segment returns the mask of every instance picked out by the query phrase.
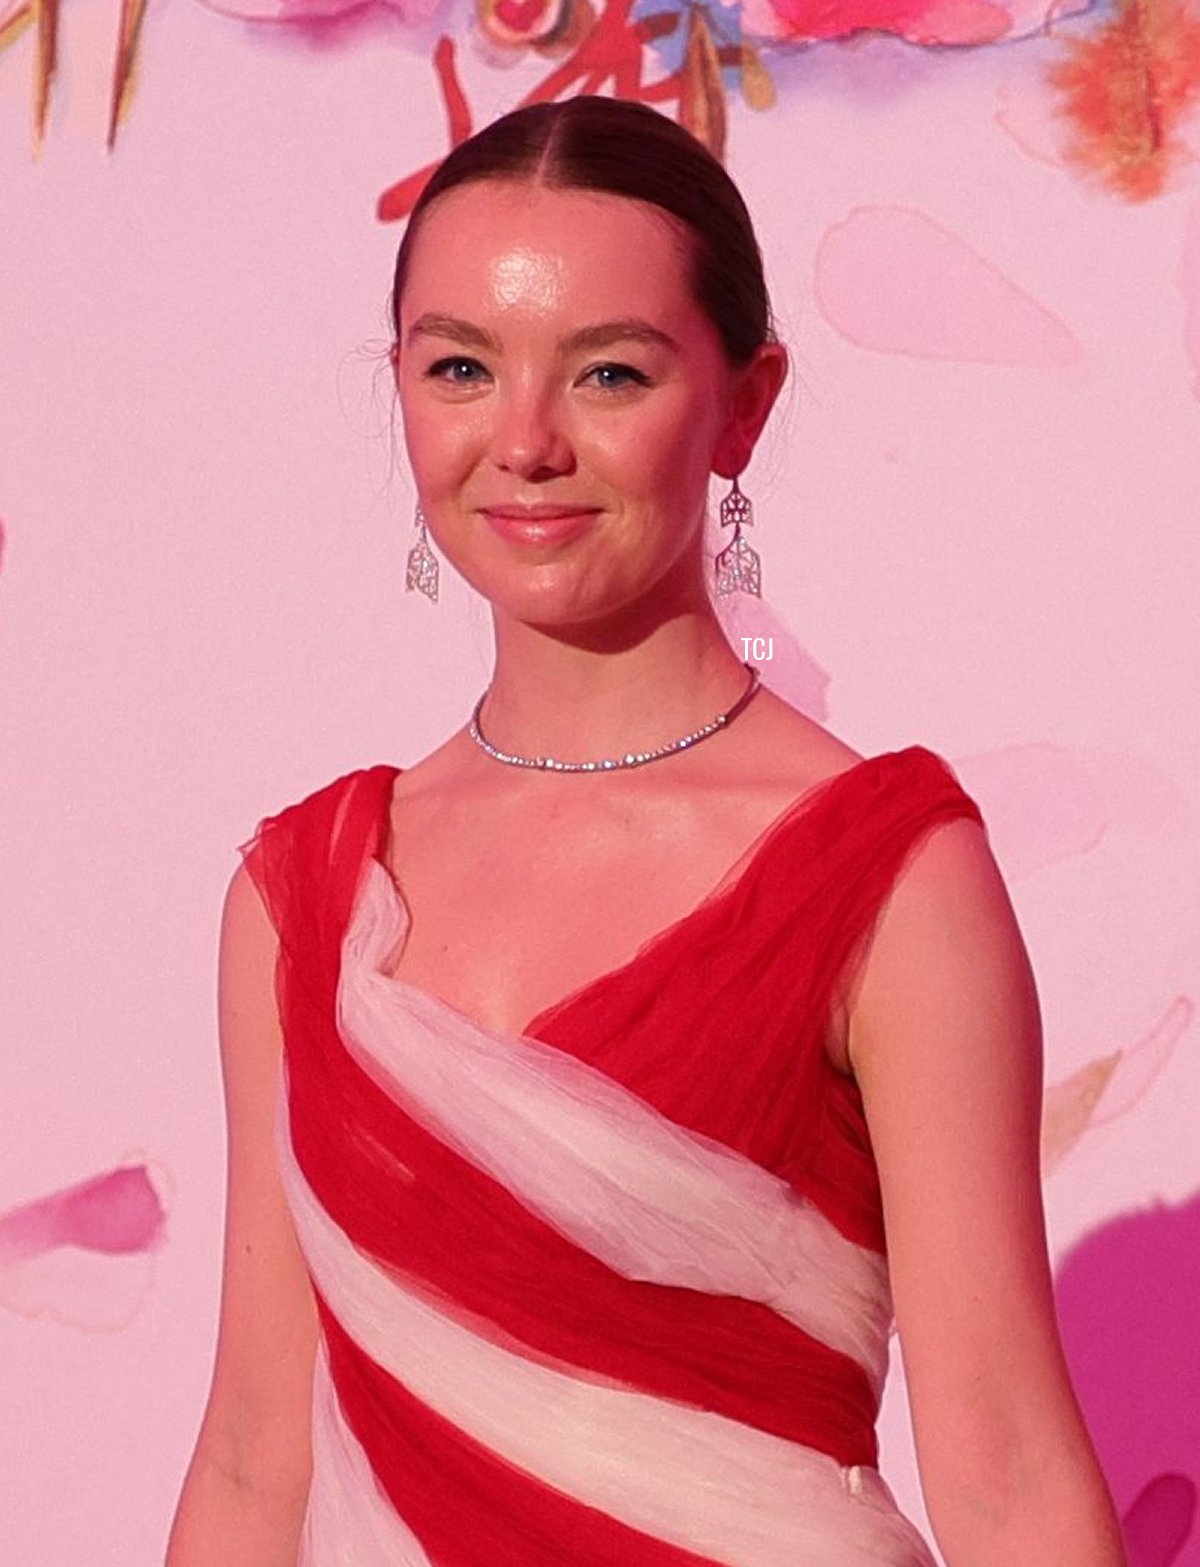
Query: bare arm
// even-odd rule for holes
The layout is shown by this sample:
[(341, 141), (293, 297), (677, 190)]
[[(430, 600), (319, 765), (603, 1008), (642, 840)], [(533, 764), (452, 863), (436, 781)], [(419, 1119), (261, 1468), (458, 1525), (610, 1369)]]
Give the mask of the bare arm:
[(221, 930), (219, 1015), (228, 1135), (228, 1183), (220, 1321), (212, 1385), (195, 1450), (184, 1482), (167, 1549), (167, 1567), (294, 1567), (311, 1470), (309, 1405), (317, 1329), (315, 1306), (275, 1167), (273, 1129), (282, 1039), (274, 996), (275, 935), (249, 874), (240, 867), (228, 888)]
[(1072, 1389), (1058, 1333), (1046, 1243), (1039, 1171), (1042, 1049), (1039, 1007), (1029, 961), (1003, 881), (978, 823), (957, 820), (937, 828), (918, 849), (893, 890), (848, 1003), (850, 1056), (861, 1088), (880, 1174), (898, 1330), (904, 1358), (921, 1478), (933, 1530), (949, 1567), (1126, 1567), (1119, 1527)]

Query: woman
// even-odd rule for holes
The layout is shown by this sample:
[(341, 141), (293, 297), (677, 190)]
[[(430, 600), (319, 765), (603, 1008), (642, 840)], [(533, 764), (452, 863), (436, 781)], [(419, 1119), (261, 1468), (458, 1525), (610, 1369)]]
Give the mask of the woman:
[[(1120, 1567), (1119, 1531), (1066, 1375), (1055, 1324), (1038, 1180), (1040, 1028), (1031, 970), (977, 810), (944, 762), (920, 746), (866, 759), (765, 689), (723, 637), (706, 585), (702, 524), (711, 473), (737, 486), (785, 377), (786, 353), (772, 336), (758, 250), (741, 199), (718, 164), (684, 132), (648, 108), (585, 98), (511, 114), (452, 153), (415, 207), (396, 266), (394, 367), (420, 509), (409, 580), (436, 596), (434, 544), (492, 605), (495, 673), (469, 724), (415, 766), (355, 772), (262, 824), (227, 895), (221, 950), (222, 1055), (229, 1111), (229, 1196), (221, 1321), (212, 1392), (172, 1533), (168, 1566), (679, 1564), (926, 1567), (933, 1559), (878, 1475), (874, 1429), (893, 1301), (931, 1522), (949, 1567)], [(739, 524), (719, 569), (745, 587), (756, 566)]]

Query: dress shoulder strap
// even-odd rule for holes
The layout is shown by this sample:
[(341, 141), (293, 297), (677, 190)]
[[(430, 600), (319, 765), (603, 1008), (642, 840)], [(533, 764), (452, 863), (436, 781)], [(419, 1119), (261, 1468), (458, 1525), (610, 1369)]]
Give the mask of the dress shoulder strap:
[(964, 790), (951, 764), (937, 753), (921, 745), (912, 745), (903, 750), (881, 754), (847, 780), (859, 786), (848, 791), (844, 807), (866, 833), (875, 838), (884, 852), (889, 844), (902, 854), (929, 828), (939, 822), (964, 815), (984, 824), (978, 804)]
[(340, 942), (351, 911), (365, 860), (382, 852), (387, 829), (387, 807), (397, 768), (380, 764), (346, 774), (259, 823), (253, 835), (239, 850), (269, 913), (280, 941), (281, 955), (301, 963), (311, 981), (322, 975), (335, 985)]
[(830, 978), (858, 960), (893, 887), (921, 843), (939, 826), (964, 817), (987, 829), (978, 804), (965, 792), (949, 762), (924, 746), (912, 746), (902, 751), (883, 754), (847, 778), (847, 787), (833, 793), (827, 803), (828, 814), (822, 821), (821, 843), (812, 870), (825, 905), (819, 920), (827, 932)]

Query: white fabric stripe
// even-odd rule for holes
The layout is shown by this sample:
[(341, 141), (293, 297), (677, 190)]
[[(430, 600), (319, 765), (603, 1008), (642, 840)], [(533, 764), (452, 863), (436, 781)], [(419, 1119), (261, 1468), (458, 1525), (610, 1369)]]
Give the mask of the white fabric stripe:
[(324, 1339), (319, 1340), (313, 1382), (312, 1419), (313, 1473), (296, 1567), (431, 1567), (431, 1562), (415, 1535), (395, 1510), (378, 1482), (363, 1448), (345, 1422), (332, 1381)]
[(859, 1466), (845, 1471), (830, 1457), (716, 1414), (620, 1387), (600, 1384), (535, 1361), (479, 1336), (362, 1255), (326, 1213), (304, 1179), (285, 1136), (280, 1138), (280, 1169), (304, 1254), (317, 1286), (349, 1335), (368, 1356), (436, 1412), (503, 1459), (553, 1488), (646, 1533), (733, 1567), (933, 1567), (932, 1558), (875, 1470)]
[(525, 1206), (625, 1277), (752, 1299), (764, 1303), (825, 1344), (854, 1357), (872, 1378), (877, 1395), (886, 1373), (891, 1305), (885, 1258), (846, 1239), (825, 1216), (776, 1175), (721, 1143), (680, 1126), (586, 1062), (535, 1039), (488, 1032), (455, 1008), (385, 973), (408, 929), (409, 915), (386, 868), (370, 860), (343, 943), (337, 1015), (345, 1044), (362, 1067), (424, 1127), (511, 1191)]

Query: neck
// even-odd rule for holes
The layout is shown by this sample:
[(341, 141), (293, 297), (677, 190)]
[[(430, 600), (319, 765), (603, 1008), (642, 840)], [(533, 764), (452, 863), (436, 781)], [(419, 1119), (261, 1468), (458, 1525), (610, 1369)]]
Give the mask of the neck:
[(550, 755), (566, 760), (585, 760), (656, 747), (694, 729), (731, 707), (746, 689), (748, 674), (711, 611), (684, 613), (663, 622), (638, 640), (598, 646), (585, 645), (554, 630), (521, 622), (496, 621), (496, 665), (480, 717), (481, 727), (494, 746), (524, 755)]

